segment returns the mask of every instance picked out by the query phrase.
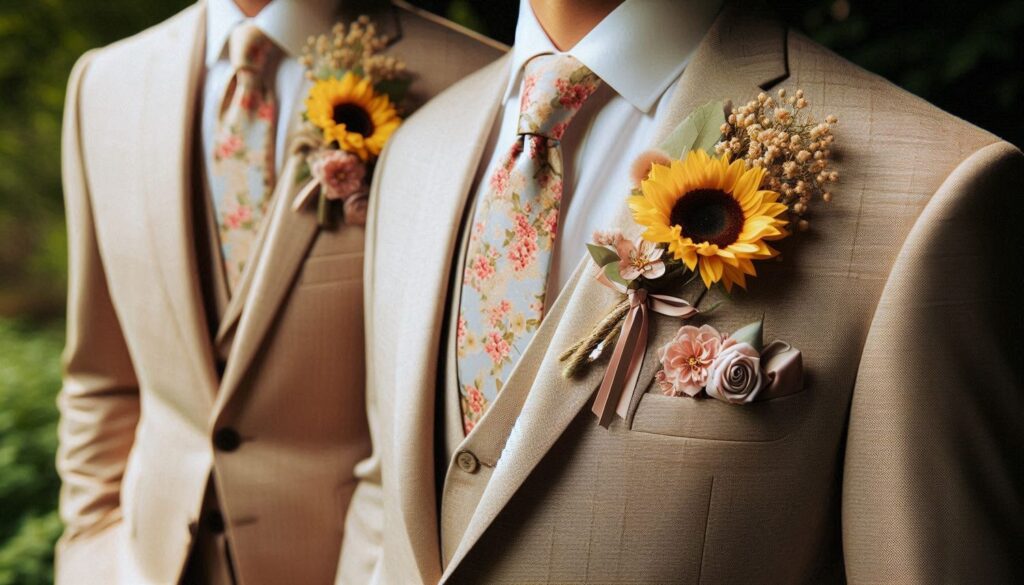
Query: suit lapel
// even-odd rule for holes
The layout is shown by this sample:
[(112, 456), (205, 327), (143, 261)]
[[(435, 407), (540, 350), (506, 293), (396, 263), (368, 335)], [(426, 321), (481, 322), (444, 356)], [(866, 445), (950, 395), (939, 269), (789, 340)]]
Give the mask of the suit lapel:
[[(444, 128), (445, 134), (427, 138), (420, 166), (427, 176), (418, 176), (408, 195), (415, 196), (417, 231), (407, 236), (408, 258), (401, 268), (401, 277), (395, 279), (395, 286), (405, 286), (402, 306), (392, 309), (401, 311), (402, 330), (396, 355), (403, 356), (404, 366), (396, 375), (391, 388), (403, 389), (395, 404), (395, 446), (400, 477), (395, 478), (401, 497), (401, 506), (409, 539), (424, 581), (436, 580), (440, 559), (434, 476), (434, 417), (440, 337), (451, 270), (467, 200), (500, 103), (500, 96), (507, 79), (508, 59), (504, 57), (451, 89), (445, 101), (459, 105), (458, 109), (433, 109), (428, 105), (416, 115), (427, 118), (418, 122), (425, 128)], [(406, 165), (411, 161), (393, 161), (393, 164)]]
[[(561, 313), (556, 325), (538, 333), (550, 339), (534, 339), (521, 361), (539, 363), (535, 376), (525, 374), (519, 379), (510, 379), (503, 392), (528, 392), (521, 412), (461, 542), (446, 570), (442, 582), (450, 576), (570, 423), (590, 401), (604, 374), (604, 365), (592, 368), (581, 379), (567, 380), (563, 378), (558, 357), (562, 350), (591, 330), (599, 319), (619, 300), (619, 295), (595, 281), (586, 258), (578, 265), (575, 290), (562, 292), (558, 305)], [(724, 10), (701, 43), (677, 84), (652, 143), (658, 144), (694, 109), (713, 99), (732, 99), (740, 104), (787, 76), (784, 27), (771, 20), (760, 20), (731, 7)], [(628, 235), (637, 231), (624, 206), (617, 225)], [(643, 384), (653, 372), (651, 348), (641, 370)], [(521, 383), (532, 384), (530, 389), (513, 387)], [(651, 336), (661, 328), (652, 328)]]
[(146, 68), (144, 128), (139, 133), (146, 193), (143, 197), (156, 260), (155, 265), (161, 273), (173, 310), (173, 315), (195, 368), (208, 380), (211, 398), (216, 389), (216, 374), (213, 367), (212, 351), (199, 282), (192, 208), (193, 203), (192, 182), (194, 135), (204, 47), (206, 12), (201, 2), (195, 9), (184, 15), (168, 33), (167, 43), (151, 50)]

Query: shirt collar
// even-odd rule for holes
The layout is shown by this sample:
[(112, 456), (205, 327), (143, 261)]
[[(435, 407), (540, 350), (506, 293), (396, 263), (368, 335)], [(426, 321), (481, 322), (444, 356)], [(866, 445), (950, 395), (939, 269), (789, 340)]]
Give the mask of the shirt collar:
[[(295, 58), (301, 56), (308, 38), (327, 32), (336, 20), (338, 0), (273, 0), (251, 20), (290, 57)], [(227, 42), (232, 30), (247, 18), (232, 0), (209, 0), (207, 12), (206, 65), (211, 66), (224, 55)]]
[[(648, 113), (668, 87), (681, 73), (699, 43), (711, 26), (721, 7), (723, 0), (625, 0), (571, 49), (565, 52), (579, 60), (637, 109)], [(515, 42), (512, 51), (512, 72), (505, 95), (506, 102), (520, 82), (522, 67), (532, 58), (540, 54), (560, 53), (548, 37), (535, 16), (529, 0), (521, 0)]]

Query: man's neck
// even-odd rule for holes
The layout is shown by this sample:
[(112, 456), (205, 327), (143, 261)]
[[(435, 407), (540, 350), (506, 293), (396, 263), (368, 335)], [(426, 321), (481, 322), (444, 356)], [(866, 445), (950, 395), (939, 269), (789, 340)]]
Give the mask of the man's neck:
[(556, 47), (561, 51), (569, 50), (574, 46), (624, 0), (530, 0), (531, 6), (541, 26)]
[(246, 17), (254, 17), (265, 7), (272, 1), (270, 0), (233, 0)]

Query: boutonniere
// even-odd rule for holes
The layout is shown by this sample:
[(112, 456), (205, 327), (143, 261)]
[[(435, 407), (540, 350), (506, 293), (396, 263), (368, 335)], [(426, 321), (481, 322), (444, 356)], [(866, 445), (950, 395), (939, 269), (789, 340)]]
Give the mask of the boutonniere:
[[(805, 111), (808, 104), (801, 89), (791, 96), (781, 89), (777, 98), (763, 93), (746, 105), (726, 111), (724, 102), (711, 102), (692, 112), (658, 148), (643, 153), (633, 165), (635, 186), (627, 201), (633, 219), (642, 232), (638, 240), (629, 240), (620, 234), (597, 234), (588, 249), (599, 270), (598, 279), (625, 297), (589, 335), (562, 354), (565, 377), (575, 376), (605, 353), (606, 346), (616, 342), (593, 409), (605, 427), (616, 410), (621, 417), (628, 402), (620, 399), (635, 392), (647, 342), (647, 323), (650, 311), (686, 319), (699, 313), (695, 306), (710, 287), (722, 286), (728, 294), (736, 286), (746, 289), (748, 277), (757, 276), (755, 263), (778, 256), (771, 243), (789, 236), (794, 224), (799, 232), (808, 229), (807, 213), (813, 200), (832, 200), (828, 186), (838, 180), (838, 173), (830, 169), (834, 115), (816, 123)], [(677, 296), (687, 283), (699, 277), (704, 286), (693, 303)]]
[(366, 16), (361, 16), (347, 28), (341, 22), (333, 27), (332, 34), (310, 39), (302, 60), (312, 85), (304, 102), (303, 129), (293, 148), (305, 156), (304, 170), (299, 175), (299, 182), (316, 179), (296, 197), (292, 208), (299, 210), (314, 197), (318, 197), (317, 213), (319, 225), (326, 226), (331, 220), (329, 212), (333, 202), (340, 202), (345, 224), (365, 225), (369, 181), (375, 161), (389, 138), (401, 123), (401, 107), (411, 80), (403, 62), (381, 53), (388, 46), (388, 39), (377, 33), (375, 26)]
[(763, 341), (763, 319), (740, 328), (730, 335), (721, 333), (708, 324), (698, 327), (685, 325), (679, 329), (673, 338), (658, 350), (658, 357), (662, 367), (655, 376), (655, 381), (662, 394), (669, 396), (697, 398), (713, 398), (729, 404), (740, 405), (794, 393), (802, 389), (802, 353), (784, 341), (774, 341), (766, 346)]

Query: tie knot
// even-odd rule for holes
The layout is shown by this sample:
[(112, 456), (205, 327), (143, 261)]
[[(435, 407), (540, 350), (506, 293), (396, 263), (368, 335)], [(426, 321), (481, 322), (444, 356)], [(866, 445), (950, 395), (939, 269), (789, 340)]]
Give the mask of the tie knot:
[(560, 140), (573, 117), (599, 86), (602, 80), (578, 60), (568, 55), (553, 55), (549, 54), (532, 58), (525, 66), (521, 97), (518, 134), (533, 134), (556, 140)]
[(264, 71), (278, 50), (276, 46), (254, 23), (246, 22), (237, 26), (231, 33), (229, 39), (229, 57), (232, 67), (236, 70), (243, 70), (247, 69), (259, 74)]

